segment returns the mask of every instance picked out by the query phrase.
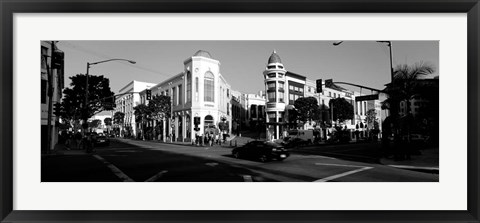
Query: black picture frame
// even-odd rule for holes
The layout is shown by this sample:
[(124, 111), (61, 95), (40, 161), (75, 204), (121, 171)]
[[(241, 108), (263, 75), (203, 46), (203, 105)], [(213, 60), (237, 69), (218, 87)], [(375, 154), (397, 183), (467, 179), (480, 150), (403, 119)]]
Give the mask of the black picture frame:
[[(233, 0), (229, 1), (213, 0), (145, 0), (141, 1), (129, 0), (95, 0), (91, 1), (65, 0), (0, 0), (1, 20), (1, 47), (2, 51), (0, 65), (2, 73), (0, 77), (1, 85), (0, 103), (2, 107), (0, 114), (1, 133), (0, 138), (0, 218), (1, 222), (252, 222), (376, 222), (380, 221), (399, 222), (480, 222), (479, 189), (479, 162), (480, 158), (478, 150), (479, 104), (479, 41), (479, 24), (480, 5), (478, 0), (379, 0), (304, 0), (300, 1), (288, 0)], [(464, 123), (468, 129), (468, 210), (464, 211), (214, 211), (61, 211), (25, 211), (13, 210), (13, 136), (12, 129), (17, 128), (13, 124), (13, 14), (18, 13), (84, 13), (165, 13), (178, 12), (191, 13), (218, 12), (227, 13), (339, 13), (468, 13), (468, 123)]]

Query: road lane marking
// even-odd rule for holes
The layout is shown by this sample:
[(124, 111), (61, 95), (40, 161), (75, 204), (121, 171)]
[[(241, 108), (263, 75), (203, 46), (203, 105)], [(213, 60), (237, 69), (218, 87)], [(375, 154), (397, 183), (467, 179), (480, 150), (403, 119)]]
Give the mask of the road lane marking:
[(218, 165), (218, 163), (213, 162), (211, 163), (205, 163), (205, 165), (209, 166), (214, 167)]
[(243, 175), (244, 182), (253, 182), (252, 176), (248, 175)]
[(125, 174), (119, 169), (115, 166), (104, 159), (98, 155), (93, 155), (93, 157), (94, 157), (102, 162), (118, 177), (124, 182), (136, 182), (133, 180)]
[(146, 182), (153, 182), (160, 178), (166, 173), (169, 171), (165, 170), (162, 170), (164, 171), (161, 171), (145, 181)]
[(324, 178), (314, 181), (315, 182), (325, 182), (333, 180), (339, 178), (349, 175), (364, 171), (374, 168), (372, 167), (359, 166), (351, 165), (333, 164), (319, 163), (315, 163), (315, 165), (319, 165), (336, 166), (349, 167), (360, 168), (355, 170), (345, 172), (343, 173), (334, 175)]
[(308, 155), (294, 154), (296, 155), (291, 155), (291, 157), (306, 158), (319, 158), (330, 159), (334, 159), (334, 160), (337, 158), (325, 156), (319, 155)]
[(398, 168), (413, 169), (430, 170), (439, 170), (439, 168), (433, 167), (425, 167), (415, 166), (399, 165), (389, 165), (387, 166)]

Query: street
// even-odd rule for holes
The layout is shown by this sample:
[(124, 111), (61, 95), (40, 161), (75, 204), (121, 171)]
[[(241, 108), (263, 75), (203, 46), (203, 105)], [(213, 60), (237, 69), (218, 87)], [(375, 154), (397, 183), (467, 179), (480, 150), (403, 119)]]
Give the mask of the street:
[(400, 169), (380, 164), (367, 157), (354, 154), (358, 145), (349, 145), (337, 146), (333, 145), (316, 148), (309, 147), (292, 149), (290, 157), (283, 161), (274, 161), (263, 163), (256, 160), (236, 159), (231, 156), (231, 148), (218, 146), (210, 147), (200, 147), (185, 145), (168, 144), (150, 141), (144, 141), (121, 139), (113, 139), (109, 147), (96, 147), (96, 154), (71, 154), (42, 156), (42, 182), (186, 182), (438, 182), (439, 178), (438, 174), (426, 173)]

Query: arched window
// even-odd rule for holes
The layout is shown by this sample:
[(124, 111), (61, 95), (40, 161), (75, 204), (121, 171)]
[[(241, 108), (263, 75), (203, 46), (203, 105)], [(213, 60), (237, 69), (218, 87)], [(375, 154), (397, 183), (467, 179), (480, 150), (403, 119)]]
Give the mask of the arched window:
[(204, 101), (207, 102), (214, 102), (214, 80), (214, 75), (210, 72), (206, 72), (204, 78)]

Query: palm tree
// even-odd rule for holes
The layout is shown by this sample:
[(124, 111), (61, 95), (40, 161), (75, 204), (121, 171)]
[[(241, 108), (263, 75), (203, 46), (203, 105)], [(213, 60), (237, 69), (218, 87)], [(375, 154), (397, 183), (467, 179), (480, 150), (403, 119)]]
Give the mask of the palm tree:
[[(382, 109), (390, 109), (390, 116), (384, 122), (385, 125), (384, 130), (385, 133), (390, 134), (390, 124), (393, 124), (395, 129), (400, 130), (409, 136), (412, 125), (413, 118), (410, 112), (410, 100), (416, 95), (421, 93), (421, 87), (419, 85), (418, 79), (434, 73), (435, 71), (434, 67), (428, 63), (420, 62), (410, 66), (405, 64), (397, 66), (394, 70), (394, 74), (392, 83), (388, 84), (385, 92), (388, 98), (382, 102)], [(399, 106), (401, 102), (406, 102), (406, 119), (397, 117), (399, 112)]]
[(120, 130), (119, 134), (122, 138), (123, 135), (122, 135), (124, 120), (125, 114), (122, 112), (116, 112), (114, 115), (113, 119), (114, 123), (120, 126)]
[(434, 73), (435, 71), (434, 67), (427, 63), (421, 62), (415, 64), (411, 66), (405, 64), (397, 66), (394, 70), (394, 74), (392, 83), (388, 84), (385, 90), (388, 96), (386, 100), (382, 102), (382, 108), (387, 108), (391, 110), (391, 115), (396, 116), (398, 113), (399, 102), (405, 101), (407, 105), (406, 115), (410, 113), (410, 101), (412, 97), (418, 93), (417, 80), (421, 77), (423, 77)]

